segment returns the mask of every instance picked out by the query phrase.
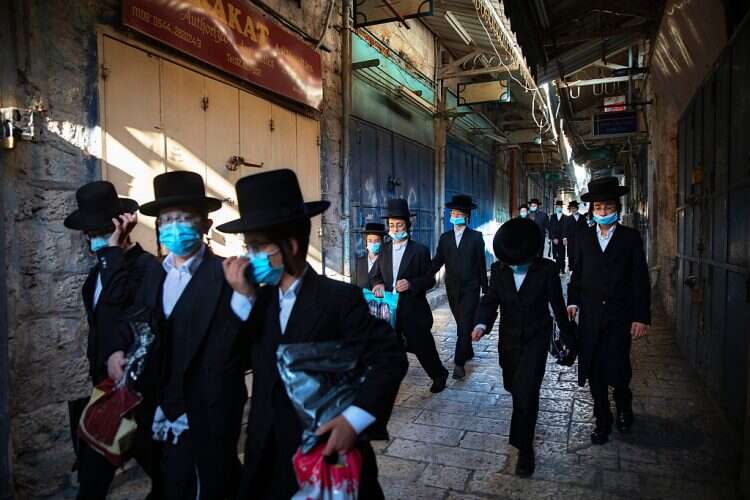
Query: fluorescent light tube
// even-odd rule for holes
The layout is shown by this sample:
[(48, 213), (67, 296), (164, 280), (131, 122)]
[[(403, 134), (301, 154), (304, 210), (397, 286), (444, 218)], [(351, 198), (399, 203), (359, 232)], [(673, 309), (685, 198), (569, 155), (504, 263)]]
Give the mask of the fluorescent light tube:
[(446, 11), (445, 18), (448, 23), (456, 32), (462, 40), (466, 45), (473, 45), (473, 41), (470, 35), (461, 24), (455, 15), (450, 11)]

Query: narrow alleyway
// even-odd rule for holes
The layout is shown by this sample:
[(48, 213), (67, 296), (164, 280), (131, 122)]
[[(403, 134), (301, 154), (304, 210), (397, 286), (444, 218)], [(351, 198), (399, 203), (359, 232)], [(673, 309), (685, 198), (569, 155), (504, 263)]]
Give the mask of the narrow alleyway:
[[(724, 431), (727, 427), (701, 385), (680, 356), (671, 332), (661, 324), (658, 313), (650, 336), (637, 342), (633, 348), (636, 425), (628, 436), (614, 432), (612, 441), (603, 447), (592, 446), (588, 437), (593, 429), (592, 404), (587, 388), (577, 387), (575, 368), (563, 368), (550, 361), (543, 385), (537, 436), (537, 471), (531, 479), (519, 479), (513, 473), (517, 454), (507, 442), (511, 413), (511, 396), (504, 391), (497, 359), (497, 327), (475, 347), (476, 359), (467, 365), (467, 377), (461, 381), (451, 380), (445, 392), (432, 396), (427, 389), (429, 383), (415, 359), (410, 357), (410, 369), (401, 389), (389, 428), (392, 441), (378, 445), (380, 478), (388, 499), (471, 499), (475, 498), (574, 499), (642, 498), (647, 499), (737, 499), (733, 478), (737, 462), (736, 445)], [(435, 311), (434, 333), (444, 360), (449, 364), (454, 346), (455, 324), (446, 305)]]

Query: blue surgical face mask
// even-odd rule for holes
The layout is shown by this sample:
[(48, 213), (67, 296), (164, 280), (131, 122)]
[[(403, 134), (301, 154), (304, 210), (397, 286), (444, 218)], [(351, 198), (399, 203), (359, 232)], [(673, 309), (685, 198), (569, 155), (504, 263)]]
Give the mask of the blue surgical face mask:
[(599, 216), (595, 214), (593, 215), (593, 219), (595, 223), (603, 225), (609, 225), (614, 223), (618, 220), (619, 214), (615, 212), (606, 216)]
[(537, 211), (537, 207), (535, 206), (530, 206), (529, 208), (530, 212), (535, 212)]
[(526, 210), (521, 210), (519, 214), (520, 216), (520, 217), (524, 218), (528, 217), (528, 211)]
[(451, 216), (450, 221), (453, 225), (464, 225), (466, 224), (466, 220), (465, 217), (452, 217)]
[(561, 207), (556, 207), (555, 209), (555, 213), (557, 214), (561, 214), (563, 210)]
[(111, 233), (106, 235), (103, 235), (90, 238), (90, 248), (93, 253), (95, 253), (99, 250), (103, 248), (108, 246), (109, 242), (109, 238), (111, 237)]
[(381, 243), (379, 242), (376, 242), (372, 243), (368, 243), (367, 246), (368, 251), (372, 254), (376, 255), (380, 253), (381, 247)]
[(269, 254), (265, 252), (259, 252), (257, 253), (248, 253), (246, 257), (249, 259), (252, 266), (253, 276), (254, 284), (261, 285), (265, 284), (274, 286), (279, 284), (284, 269), (283, 265), (276, 267), (272, 266), (269, 258)]
[(183, 222), (173, 222), (159, 227), (159, 242), (170, 252), (180, 257), (186, 256), (195, 250), (201, 241), (201, 236), (197, 229), (191, 223)]
[(407, 231), (401, 231), (399, 232), (390, 232), (389, 234), (391, 238), (395, 241), (402, 241), (407, 239), (409, 235)]
[(527, 272), (530, 266), (530, 262), (525, 264), (513, 265), (509, 265), (509, 266), (515, 274), (523, 274)]

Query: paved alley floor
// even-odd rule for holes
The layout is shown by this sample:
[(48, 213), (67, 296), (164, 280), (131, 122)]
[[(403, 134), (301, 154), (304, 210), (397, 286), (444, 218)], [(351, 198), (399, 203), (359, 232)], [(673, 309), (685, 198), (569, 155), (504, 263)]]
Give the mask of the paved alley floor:
[[(461, 381), (449, 379), (448, 389), (435, 396), (428, 391), (430, 382), (414, 357), (410, 355), (410, 370), (402, 385), (389, 427), (391, 441), (376, 443), (381, 483), (388, 499), (644, 499), (734, 499), (738, 449), (720, 415), (679, 354), (671, 332), (659, 324), (658, 314), (649, 336), (633, 344), (635, 426), (627, 436), (614, 431), (608, 445), (592, 446), (589, 436), (593, 428), (592, 402), (587, 388), (578, 388), (576, 367), (566, 368), (549, 361), (542, 389), (536, 443), (537, 470), (531, 479), (521, 479), (514, 475), (517, 453), (507, 442), (512, 404), (510, 395), (503, 388), (497, 353), (497, 329), (474, 345), (475, 359), (467, 364), (467, 376)], [(452, 356), (455, 340), (455, 324), (446, 305), (434, 311), (434, 337), (447, 367), (452, 370)]]

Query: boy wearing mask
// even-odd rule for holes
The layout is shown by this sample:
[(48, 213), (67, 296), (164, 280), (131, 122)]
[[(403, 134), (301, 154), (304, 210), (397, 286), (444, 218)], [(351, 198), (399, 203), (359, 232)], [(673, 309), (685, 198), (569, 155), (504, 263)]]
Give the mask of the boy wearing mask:
[(385, 225), (381, 223), (371, 223), (365, 223), (364, 231), (366, 250), (366, 255), (362, 256), (357, 259), (356, 274), (356, 287), (371, 289), (369, 277), (369, 273), (377, 260), (380, 254), (385, 234)]

